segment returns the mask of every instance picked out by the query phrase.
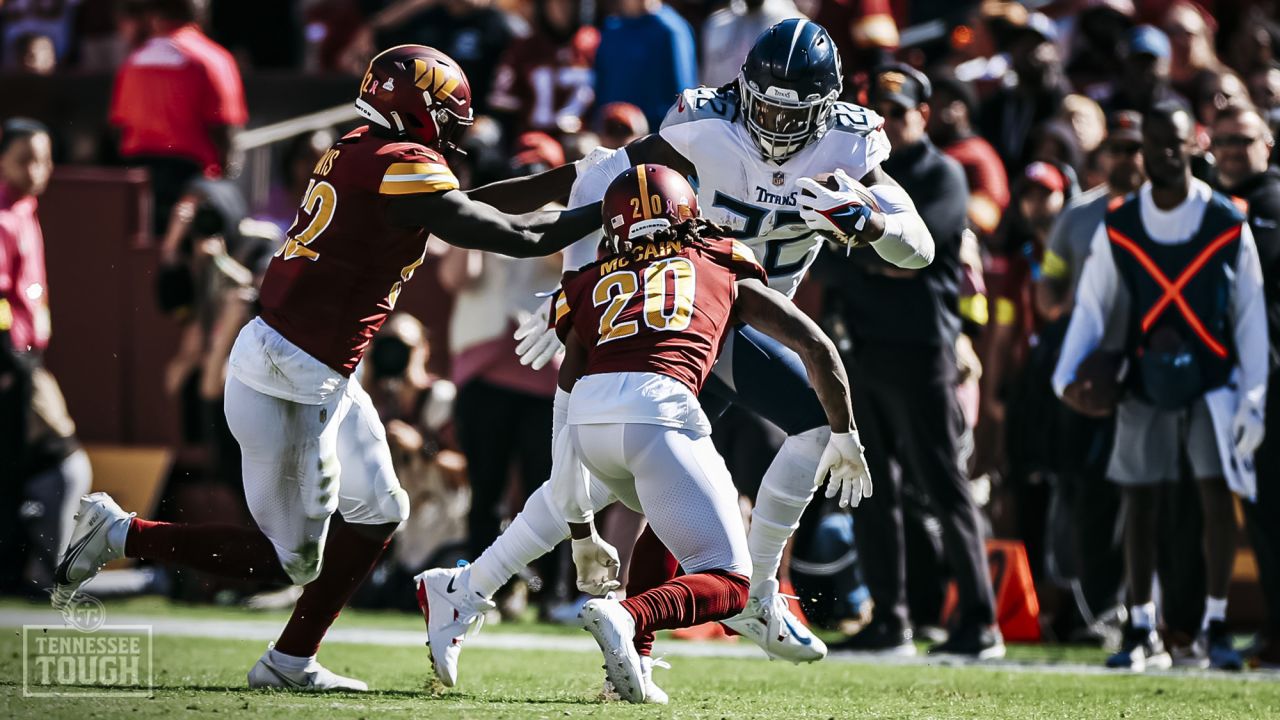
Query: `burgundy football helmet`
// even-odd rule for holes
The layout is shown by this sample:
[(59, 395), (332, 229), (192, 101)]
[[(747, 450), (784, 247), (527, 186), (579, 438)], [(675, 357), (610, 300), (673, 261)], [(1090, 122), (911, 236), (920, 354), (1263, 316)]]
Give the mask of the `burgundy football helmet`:
[(441, 51), (423, 45), (400, 45), (381, 52), (372, 59), (362, 81), (356, 107), (361, 115), (384, 129), (428, 146), (443, 150), (452, 149), (463, 130), (473, 122), (470, 86), (465, 74), (457, 63)]
[(617, 176), (607, 188), (602, 204), (603, 226), (606, 244), (612, 252), (619, 252), (632, 240), (699, 216), (696, 194), (683, 175), (665, 166), (654, 164), (642, 164), (634, 167)]

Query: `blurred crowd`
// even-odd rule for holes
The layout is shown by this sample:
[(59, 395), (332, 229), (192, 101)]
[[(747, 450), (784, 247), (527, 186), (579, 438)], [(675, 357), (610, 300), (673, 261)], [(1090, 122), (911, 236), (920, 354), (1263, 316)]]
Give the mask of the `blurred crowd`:
[[(1041, 603), (1044, 638), (1116, 643), (1127, 616), (1120, 490), (1106, 480), (1113, 422), (1083, 417), (1058, 401), (1051, 382), (1091, 239), (1108, 205), (1143, 185), (1143, 115), (1173, 103), (1195, 119), (1188, 149), (1195, 178), (1245, 201), (1261, 258), (1271, 334), (1280, 338), (1280, 175), (1274, 138), (1280, 129), (1280, 3), (1171, 0), (1062, 0), (1046, 3), (867, 0), (331, 0), (267, 3), (177, 0), (9, 0), (0, 6), (4, 71), (37, 74), (113, 69), (111, 157), (148, 169), (156, 196), (154, 231), (161, 249), (156, 297), (184, 330), (163, 382), (182, 409), (184, 444), (235, 505), (240, 462), (220, 408), (226, 356), (238, 329), (253, 316), (256, 283), (292, 221), (312, 168), (343, 127), (303, 133), (281, 144), (270, 196), (251, 204), (236, 185), (235, 135), (254, 115), (245, 102), (240, 74), (267, 70), (352, 75), (352, 88), (376, 49), (409, 42), (433, 45), (457, 59), (468, 73), (478, 116), (451, 162), (464, 187), (548, 169), (656, 131), (681, 88), (730, 83), (757, 34), (780, 19), (806, 14), (829, 29), (843, 57), (846, 98), (879, 112), (894, 147), (890, 171), (913, 195), (939, 246), (938, 263), (921, 277), (845, 263), (842, 249), (821, 262), (797, 300), (824, 324), (847, 358), (851, 380), (897, 388), (896, 347), (941, 347), (931, 374), (957, 410), (952, 428), (927, 428), (912, 413), (863, 412), (875, 398), (854, 404), (874, 465), (897, 483), (896, 503), (872, 502), (852, 515), (817, 507), (797, 538), (792, 577), (811, 619), (849, 633), (926, 634), (943, 624), (947, 578), (957, 574), (947, 517), (954, 509), (932, 474), (958, 473), (980, 507), (985, 536), (1022, 540)], [(411, 607), (406, 578), (426, 566), (479, 555), (548, 474), (555, 366), (536, 371), (518, 364), (511, 333), (559, 282), (560, 259), (522, 260), (434, 247), (428, 266), (453, 301), (448, 335), (432, 336), (407, 312), (388, 320), (359, 373), (380, 410), (413, 511), (391, 557), (356, 602)], [(1162, 604), (1172, 643), (1186, 645), (1200, 630), (1205, 591), (1200, 525), (1236, 520), (1204, 512), (1194, 488), (1172, 492), (1160, 527)], [(784, 434), (750, 415), (731, 410), (714, 435), (747, 498)], [(1263, 472), (1249, 524), (1273, 623), (1280, 628), (1280, 539), (1273, 527), (1280, 477)], [(510, 591), (503, 611), (519, 613), (527, 589), (546, 618), (574, 610), (567, 556), (553, 553)], [(7, 128), (0, 138), (0, 241), (10, 229), (5, 219), (43, 188), (18, 182), (9, 156), (46, 131)], [(78, 446), (71, 442), (21, 469), (28, 484), (84, 485)], [(46, 545), (57, 532), (30, 519), (58, 516), (60, 500), (12, 491), (31, 548)], [(626, 555), (642, 520), (618, 507), (603, 522), (608, 539)], [(877, 296), (862, 289), (918, 281), (937, 306), (913, 321), (914, 295)], [(5, 590), (47, 581), (49, 553), (33, 553), (33, 566), (6, 570)], [(37, 356), (47, 338), (23, 341), (0, 308), (5, 357)], [(880, 522), (875, 513), (896, 513), (896, 540), (857, 547)], [(1279, 632), (1261, 639), (1259, 657), (1280, 664)], [(0, 296), (15, 292), (3, 252), (0, 244)], [(874, 565), (887, 553), (907, 570), (905, 579)], [(447, 355), (447, 376), (427, 371), (431, 355)], [(0, 393), (11, 392), (4, 380), (20, 362), (0, 364)], [(905, 608), (894, 596), (882, 583), (905, 583)]]

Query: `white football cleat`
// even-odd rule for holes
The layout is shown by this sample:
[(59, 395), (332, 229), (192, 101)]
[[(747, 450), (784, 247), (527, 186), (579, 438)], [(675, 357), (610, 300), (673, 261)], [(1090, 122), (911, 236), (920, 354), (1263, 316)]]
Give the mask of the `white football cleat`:
[(458, 663), (462, 644), (466, 636), (473, 635), (479, 631), (483, 624), (485, 613), (496, 608), (496, 604), (470, 590), (468, 567), (462, 566), (454, 568), (438, 568), (425, 571), (414, 578), (418, 601), (427, 626), (428, 642), (434, 671), (443, 685), (452, 687), (457, 683)]
[(819, 638), (810, 633), (806, 626), (791, 612), (788, 602), (790, 596), (779, 593), (777, 579), (762, 584), (760, 594), (751, 596), (742, 613), (721, 622), (736, 632), (750, 639), (763, 649), (770, 658), (786, 660), (795, 663), (812, 662), (824, 659), (828, 651), (825, 643)]
[[(670, 701), (666, 692), (656, 685), (652, 677), (652, 671), (654, 667), (661, 667), (669, 670), (671, 665), (660, 658), (655, 659), (643, 654), (640, 658), (642, 676), (645, 688), (644, 704), (655, 704), (666, 705)], [(610, 681), (606, 679), (600, 696), (602, 700), (609, 701), (621, 700), (621, 696)]]
[(609, 683), (621, 699), (637, 704), (646, 702), (646, 691), (641, 659), (634, 646), (635, 624), (631, 616), (617, 600), (597, 598), (586, 602), (580, 614), (582, 625), (594, 637), (604, 656), (606, 676)]
[(97, 492), (82, 497), (69, 544), (55, 571), (55, 587), (51, 596), (52, 607), (61, 610), (70, 604), (81, 587), (95, 576), (106, 563), (122, 556), (129, 523), (136, 513), (125, 513), (106, 492)]
[(368, 685), (363, 681), (338, 675), (325, 668), (313, 659), (301, 670), (286, 669), (273, 659), (273, 648), (270, 647), (247, 674), (248, 685), (252, 689), (270, 689), (303, 692), (343, 691), (352, 692), (368, 692)]

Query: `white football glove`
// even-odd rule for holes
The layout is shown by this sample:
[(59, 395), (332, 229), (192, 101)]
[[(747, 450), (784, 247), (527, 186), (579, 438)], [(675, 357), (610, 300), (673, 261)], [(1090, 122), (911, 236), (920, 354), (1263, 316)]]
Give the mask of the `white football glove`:
[(554, 328), (549, 326), (549, 318), (554, 295), (547, 298), (537, 310), (520, 324), (513, 336), (518, 342), (516, 349), (521, 364), (529, 366), (535, 370), (543, 369), (562, 349), (562, 344)]
[(1243, 457), (1250, 457), (1261, 444), (1265, 435), (1265, 420), (1264, 397), (1250, 397), (1251, 394), (1245, 394), (1242, 398), (1232, 423), (1232, 436), (1234, 440), (1237, 454)]
[(830, 499), (840, 495), (839, 506), (843, 508), (857, 506), (862, 498), (872, 496), (872, 483), (857, 430), (844, 433), (832, 433), (827, 445), (821, 456), (815, 480), (815, 487), (830, 475), (825, 496)]
[(838, 185), (838, 190), (832, 190), (812, 178), (799, 178), (795, 185), (802, 190), (807, 190), (812, 196), (803, 192), (796, 194), (800, 216), (811, 230), (835, 234), (841, 238), (847, 239), (865, 230), (874, 210), (866, 204), (862, 198), (854, 192), (855, 181), (841, 169), (832, 174)]
[(617, 579), (620, 565), (616, 548), (603, 540), (593, 531), (590, 537), (582, 539), (573, 539), (571, 543), (573, 560), (577, 571), (577, 586), (579, 590), (591, 595), (601, 596), (620, 587), (620, 583)]

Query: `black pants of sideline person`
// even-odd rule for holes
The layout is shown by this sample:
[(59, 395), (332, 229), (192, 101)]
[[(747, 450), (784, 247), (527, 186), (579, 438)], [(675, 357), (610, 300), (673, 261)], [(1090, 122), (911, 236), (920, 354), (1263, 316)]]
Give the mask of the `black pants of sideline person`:
[[(553, 399), (529, 394), (479, 380), (471, 380), (460, 389), (456, 400), (454, 421), (461, 450), (466, 458), (472, 493), (472, 502), (468, 520), (468, 540), (472, 559), (479, 556), (498, 536), (505, 509), (513, 516), (522, 508), (526, 498), (550, 477)], [(504, 508), (505, 493), (513, 464), (523, 485), (515, 508)]]
[(1257, 473), (1257, 501), (1243, 503), (1250, 538), (1258, 565), (1259, 577), (1266, 604), (1268, 633), (1273, 643), (1280, 643), (1280, 384), (1280, 373), (1273, 373), (1269, 379), (1269, 388), (1278, 388), (1267, 395), (1267, 435), (1255, 455), (1255, 466)]
[[(908, 628), (908, 614), (902, 490), (902, 481), (915, 483), (923, 492), (941, 526), (945, 555), (958, 588), (957, 626), (990, 625), (996, 619), (982, 526), (958, 452), (964, 420), (955, 393), (956, 368), (953, 348), (905, 344), (863, 343), (854, 348), (849, 368), (854, 413), (875, 487), (872, 497), (863, 500), (856, 512), (855, 530), (878, 621), (900, 628)], [(901, 480), (890, 469), (893, 460), (902, 467)]]

